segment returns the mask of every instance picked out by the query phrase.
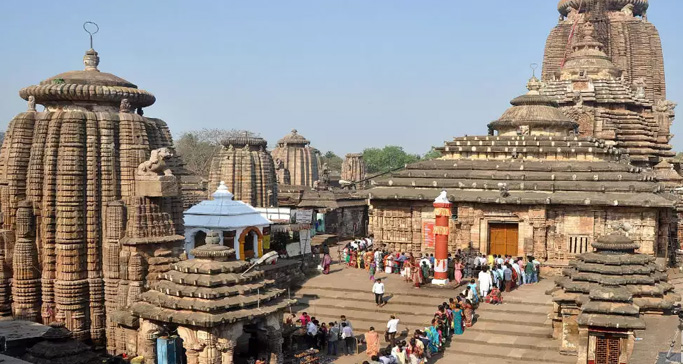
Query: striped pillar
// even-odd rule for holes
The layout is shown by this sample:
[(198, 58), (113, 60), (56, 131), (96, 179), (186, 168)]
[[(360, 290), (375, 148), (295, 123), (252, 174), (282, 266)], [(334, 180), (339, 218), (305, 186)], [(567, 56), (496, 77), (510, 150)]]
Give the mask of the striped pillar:
[(452, 203), (447, 200), (444, 192), (435, 201), (433, 205), (435, 210), (435, 220), (436, 220), (434, 228), (435, 240), (435, 256), (434, 277), (431, 284), (440, 285), (444, 285), (448, 283), (448, 247), (449, 225), (449, 221), (451, 217), (451, 211)]

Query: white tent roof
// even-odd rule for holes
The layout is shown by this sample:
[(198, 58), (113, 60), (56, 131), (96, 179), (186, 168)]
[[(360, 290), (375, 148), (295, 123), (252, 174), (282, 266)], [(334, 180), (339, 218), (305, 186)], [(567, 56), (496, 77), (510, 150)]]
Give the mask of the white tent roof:
[(228, 189), (222, 181), (219, 187), (213, 195), (214, 199), (203, 201), (187, 210), (184, 214), (184, 222), (186, 227), (204, 227), (213, 229), (230, 230), (252, 226), (268, 226), (272, 222), (265, 218), (252, 206), (241, 201), (237, 201), (233, 200), (234, 195), (228, 191)]

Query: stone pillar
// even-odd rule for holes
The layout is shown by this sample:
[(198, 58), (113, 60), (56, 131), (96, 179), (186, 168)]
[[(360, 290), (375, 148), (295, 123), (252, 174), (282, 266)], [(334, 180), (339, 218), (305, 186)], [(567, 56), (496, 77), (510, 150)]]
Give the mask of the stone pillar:
[(282, 331), (281, 329), (269, 328), (268, 331), (268, 337), (267, 337), (269, 349), (271, 353), (269, 364), (282, 364), (284, 361), (284, 356), (282, 350), (282, 346), (284, 341)]
[(434, 228), (435, 240), (435, 260), (433, 284), (444, 285), (448, 283), (448, 263), (447, 265), (448, 251), (449, 223), (451, 216), (451, 210), (452, 204), (448, 200), (444, 190), (439, 197), (433, 203), (435, 214), (435, 224)]
[(232, 364), (234, 359), (234, 350), (236, 346), (236, 342), (235, 341), (223, 338), (219, 338), (217, 343), (217, 347), (220, 352), (220, 364)]

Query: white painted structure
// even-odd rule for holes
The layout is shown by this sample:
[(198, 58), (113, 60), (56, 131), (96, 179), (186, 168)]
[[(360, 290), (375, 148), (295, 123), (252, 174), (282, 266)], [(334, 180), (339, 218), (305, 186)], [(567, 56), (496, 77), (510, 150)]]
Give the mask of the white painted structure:
[(213, 200), (203, 201), (184, 212), (185, 234), (185, 249), (189, 258), (193, 258), (189, 252), (198, 245), (202, 245), (207, 233), (211, 230), (217, 231), (221, 240), (219, 244), (232, 246), (235, 250), (237, 259), (244, 260), (248, 258), (257, 258), (262, 256), (264, 239), (269, 239), (268, 232), (271, 221), (264, 217), (260, 212), (250, 205), (240, 201), (233, 200), (233, 194), (229, 192), (225, 184), (222, 181), (213, 196)]

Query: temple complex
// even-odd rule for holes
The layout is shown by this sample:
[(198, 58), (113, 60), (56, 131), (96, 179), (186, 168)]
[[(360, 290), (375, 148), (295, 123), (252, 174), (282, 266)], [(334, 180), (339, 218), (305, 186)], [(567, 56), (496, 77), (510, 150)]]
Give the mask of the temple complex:
[(227, 138), (222, 142), (223, 147), (219, 154), (212, 159), (208, 185), (209, 191), (215, 191), (222, 181), (234, 195), (236, 200), (242, 201), (255, 207), (270, 207), (277, 206), (277, 181), (273, 159), (267, 149), (267, 142), (261, 138), (246, 135)]
[(151, 290), (142, 294), (140, 301), (132, 305), (133, 314), (141, 318), (138, 331), (130, 330), (132, 335), (138, 333), (138, 343), (145, 343), (134, 352), (145, 353), (145, 363), (155, 364), (154, 347), (148, 335), (167, 330), (170, 326), (182, 338), (189, 364), (233, 363), (233, 358), (242, 349), (239, 344), (245, 332), (250, 332), (257, 337), (259, 351), (271, 353), (271, 364), (282, 363), (282, 326), (284, 310), (294, 302), (282, 298), (285, 290), (272, 288), (273, 281), (263, 279), (264, 272), (250, 269), (250, 263), (234, 259), (234, 249), (219, 244), (220, 239), (218, 233), (212, 231), (207, 235), (206, 244), (190, 251), (195, 258), (172, 264), (169, 271), (162, 275), (162, 279), (151, 284)]
[(634, 253), (640, 246), (626, 235), (624, 226), (619, 226), (611, 234), (598, 238), (591, 246), (596, 250), (579, 255), (564, 272), (564, 276), (557, 279), (557, 289), (553, 294), (554, 307), (553, 318), (554, 338), (562, 340), (560, 349), (563, 353), (578, 355), (577, 363), (595, 362), (604, 363), (627, 363), (634, 347), (635, 337), (634, 330), (658, 330), (646, 326), (640, 315), (650, 313), (671, 313), (675, 303), (681, 300), (679, 295), (673, 293), (673, 286), (667, 282), (666, 268), (655, 263), (655, 258), (649, 255)]
[(274, 161), (279, 185), (289, 185), (313, 187), (315, 182), (319, 180), (319, 171), (321, 166), (320, 159), (320, 153), (317, 149), (310, 147), (310, 141), (298, 133), (296, 129), (292, 129), (291, 133), (280, 139), (271, 154)]
[[(183, 204), (176, 174), (182, 175), (182, 162), (173, 154), (170, 131), (162, 120), (142, 116), (142, 109), (156, 102), (152, 94), (117, 76), (99, 70), (100, 57), (93, 48), (83, 56), (84, 70), (67, 72), (48, 78), (37, 85), (24, 88), (18, 94), (28, 102), (27, 110), (17, 115), (10, 123), (0, 154), (0, 209), (2, 213), (0, 253), (3, 268), (0, 277), (0, 308), (2, 314), (45, 323), (62, 322), (76, 340), (91, 340), (98, 348), (106, 345), (110, 353), (117, 353), (116, 324), (112, 321), (113, 313), (138, 300), (147, 283), (156, 279), (179, 256), (183, 246)], [(35, 104), (43, 104), (45, 111), (38, 112)]]
[(533, 77), (527, 85), (529, 92), (513, 100), (512, 105), (499, 119), (488, 125), (493, 135), (459, 137), (437, 149), (443, 154), (440, 159), (410, 164), (404, 169), (373, 180), (374, 187), (370, 191), (370, 231), (378, 241), (400, 251), (431, 252), (435, 244), (429, 232), (433, 230), (434, 218), (431, 200), (442, 190), (448, 190), (448, 199), (454, 203), (449, 236), (449, 251), (471, 247), (484, 253), (519, 256), (532, 255), (540, 259), (566, 262), (578, 254), (587, 252), (597, 237), (611, 232), (611, 222), (622, 222), (633, 225), (632, 237), (640, 245), (640, 252), (663, 257), (672, 252), (668, 244), (676, 230), (674, 202), (650, 173), (630, 163), (624, 151), (598, 139), (574, 135), (575, 123), (563, 113), (554, 99), (541, 93), (542, 83)]

